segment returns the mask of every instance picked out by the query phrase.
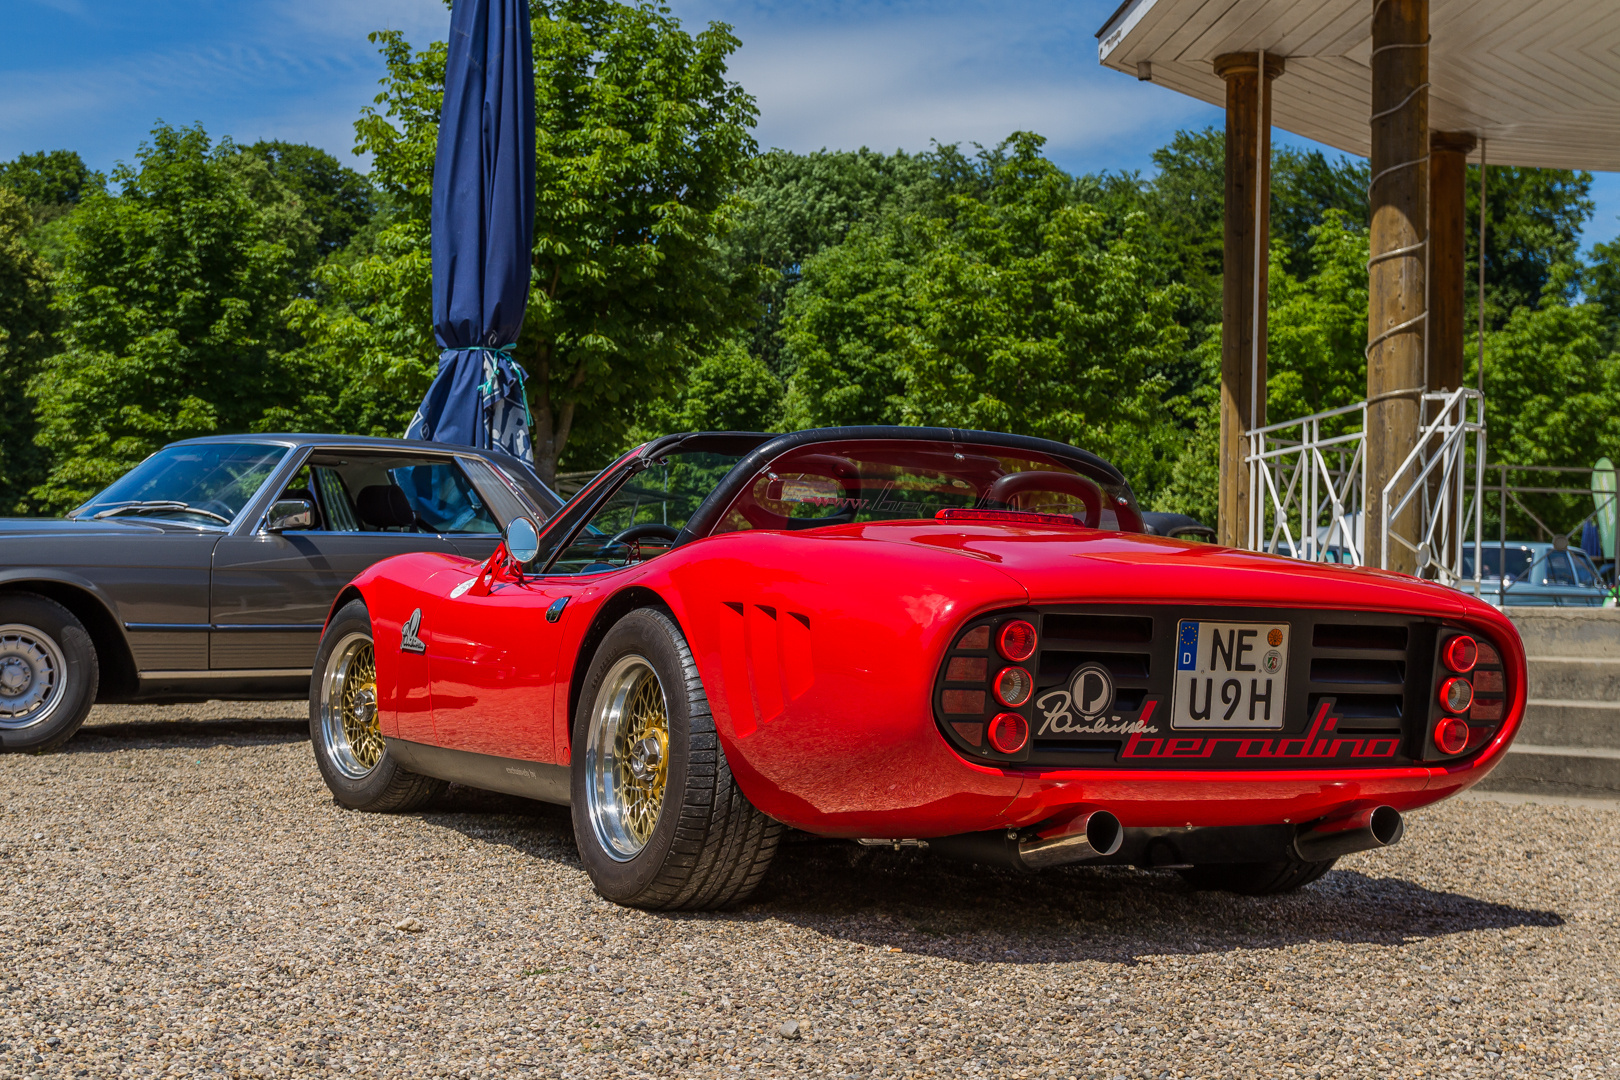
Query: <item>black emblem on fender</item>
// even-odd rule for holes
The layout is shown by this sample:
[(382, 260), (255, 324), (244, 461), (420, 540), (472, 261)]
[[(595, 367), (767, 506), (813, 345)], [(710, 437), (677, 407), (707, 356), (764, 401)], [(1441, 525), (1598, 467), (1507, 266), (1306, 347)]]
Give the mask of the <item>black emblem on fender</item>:
[(421, 608), (416, 608), (411, 614), (403, 625), (400, 646), (400, 651), (420, 654), (425, 653), (425, 645), (417, 636), (420, 627), (422, 616)]

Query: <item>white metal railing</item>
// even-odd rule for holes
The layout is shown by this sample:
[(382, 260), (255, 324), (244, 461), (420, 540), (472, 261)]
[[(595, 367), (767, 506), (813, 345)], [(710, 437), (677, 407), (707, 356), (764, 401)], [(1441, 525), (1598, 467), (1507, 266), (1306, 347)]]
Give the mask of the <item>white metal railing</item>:
[[(1314, 561), (1389, 566), (1393, 543), (1415, 554), (1418, 573), (1452, 586), (1478, 588), (1478, 565), (1466, 582), (1462, 573), (1467, 532), (1478, 545), (1482, 526), (1485, 429), (1483, 396), (1475, 389), (1463, 388), (1447, 393), (1423, 393), (1419, 399), (1423, 426), (1415, 447), (1377, 495), (1383, 529), (1374, 538), (1363, 535), (1368, 501), (1365, 438), (1367, 405), (1365, 401), (1248, 431), (1249, 501), (1248, 548)], [(1414, 510), (1410, 535), (1389, 525)]]
[[(1465, 587), (1464, 562), (1465, 536), (1471, 530), (1471, 550), (1481, 550), (1486, 431), (1483, 395), (1476, 389), (1462, 388), (1447, 394), (1423, 394), (1423, 413), (1435, 412), (1420, 434), (1416, 445), (1381, 491), (1380, 519), (1383, 524), (1379, 565), (1389, 567), (1393, 542), (1415, 554), (1416, 572), (1458, 589)], [(1404, 536), (1394, 525), (1410, 509), (1416, 509), (1414, 534)], [(1478, 596), (1482, 560), (1476, 559), (1466, 583)], [(1473, 462), (1468, 461), (1470, 447), (1473, 451)], [(1470, 404), (1475, 418), (1469, 420)]]
[[(1366, 501), (1365, 451), (1364, 442), (1366, 403), (1362, 402), (1249, 431), (1249, 548), (1310, 560), (1362, 564), (1365, 560), (1360, 526)], [(1355, 424), (1356, 430), (1334, 432), (1346, 422)]]

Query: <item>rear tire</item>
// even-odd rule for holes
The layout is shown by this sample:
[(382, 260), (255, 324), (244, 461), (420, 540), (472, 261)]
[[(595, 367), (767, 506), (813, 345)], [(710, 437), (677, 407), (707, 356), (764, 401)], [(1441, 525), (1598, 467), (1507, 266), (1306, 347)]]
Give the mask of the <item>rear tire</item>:
[(93, 641), (81, 622), (66, 608), (52, 600), (33, 593), (21, 592), (0, 595), (0, 749), (9, 752), (52, 752), (66, 743), (79, 730), (96, 698), (99, 681), (99, 664)]
[(1294, 861), (1197, 865), (1180, 871), (1181, 875), (1194, 889), (1226, 891), (1251, 896), (1274, 895), (1294, 891), (1319, 879), (1333, 867), (1337, 859), (1316, 862)]
[(310, 694), (310, 733), (316, 761), (325, 782), (339, 803), (353, 809), (375, 812), (408, 812), (419, 808), (446, 790), (447, 782), (405, 770), (387, 749), (379, 725), (374, 651), (368, 610), (362, 601), (354, 600), (342, 607), (324, 632), (312, 674)]
[(784, 828), (750, 805), (730, 772), (693, 657), (677, 624), (661, 610), (639, 609), (622, 618), (607, 634), (588, 667), (573, 728), (571, 798), (575, 834), (581, 859), (599, 894), (619, 904), (648, 909), (712, 910), (742, 901), (758, 886), (774, 855)]

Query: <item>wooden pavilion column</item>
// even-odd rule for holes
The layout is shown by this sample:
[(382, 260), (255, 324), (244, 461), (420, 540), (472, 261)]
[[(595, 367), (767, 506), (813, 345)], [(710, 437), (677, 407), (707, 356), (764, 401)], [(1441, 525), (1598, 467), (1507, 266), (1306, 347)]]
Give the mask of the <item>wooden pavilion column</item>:
[[(1427, 298), (1425, 249), (1428, 236), (1429, 142), (1427, 103), (1429, 16), (1428, 0), (1375, 0), (1373, 5), (1371, 73), (1372, 102), (1370, 179), (1369, 342), (1367, 353), (1366, 505), (1364, 539), (1368, 565), (1380, 565), (1384, 530), (1381, 503), (1383, 489), (1417, 442), (1424, 377)], [(1415, 554), (1392, 540), (1386, 569), (1413, 572), (1417, 567)], [(1416, 499), (1392, 525), (1403, 537), (1416, 538), (1419, 513)], [(1405, 493), (1392, 490), (1392, 506)]]
[(1432, 390), (1456, 390), (1464, 379), (1466, 330), (1464, 311), (1465, 282), (1468, 270), (1465, 260), (1467, 228), (1466, 217), (1466, 179), (1467, 155), (1475, 149), (1478, 140), (1469, 132), (1432, 132), (1430, 136), (1430, 157), (1429, 366), (1428, 386)]
[[(1284, 58), (1266, 55), (1263, 83), (1260, 77), (1258, 52), (1223, 54), (1214, 60), (1214, 72), (1226, 82), (1223, 291), (1218, 524), (1217, 539), (1221, 545), (1247, 546), (1250, 503), (1247, 430), (1265, 424), (1266, 380), (1266, 304), (1269, 215), (1271, 82), (1284, 72)], [(1256, 251), (1259, 255), (1258, 291), (1256, 277)]]

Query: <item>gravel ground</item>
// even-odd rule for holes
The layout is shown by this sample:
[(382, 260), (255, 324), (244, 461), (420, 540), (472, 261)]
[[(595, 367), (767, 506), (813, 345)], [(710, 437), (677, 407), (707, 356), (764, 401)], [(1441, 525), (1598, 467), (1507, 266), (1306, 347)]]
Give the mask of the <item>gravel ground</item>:
[(1405, 842), (1386, 854), (1355, 856), (1299, 895), (1260, 900), (1189, 891), (1173, 873), (1071, 870), (1030, 878), (941, 864), (925, 856), (806, 841), (786, 846), (760, 893), (741, 911), (663, 916), (619, 909), (595, 897), (579, 866), (565, 810), (456, 787), (424, 814), (374, 817), (337, 809), (320, 783), (293, 706), (213, 705), (102, 709), (62, 755), (0, 760), (0, 1076), (774, 1076), (1247, 1077), (1584, 1076), (1620, 1072), (1615, 979), (1620, 816), (1614, 809), (1459, 800), (1411, 817)]

